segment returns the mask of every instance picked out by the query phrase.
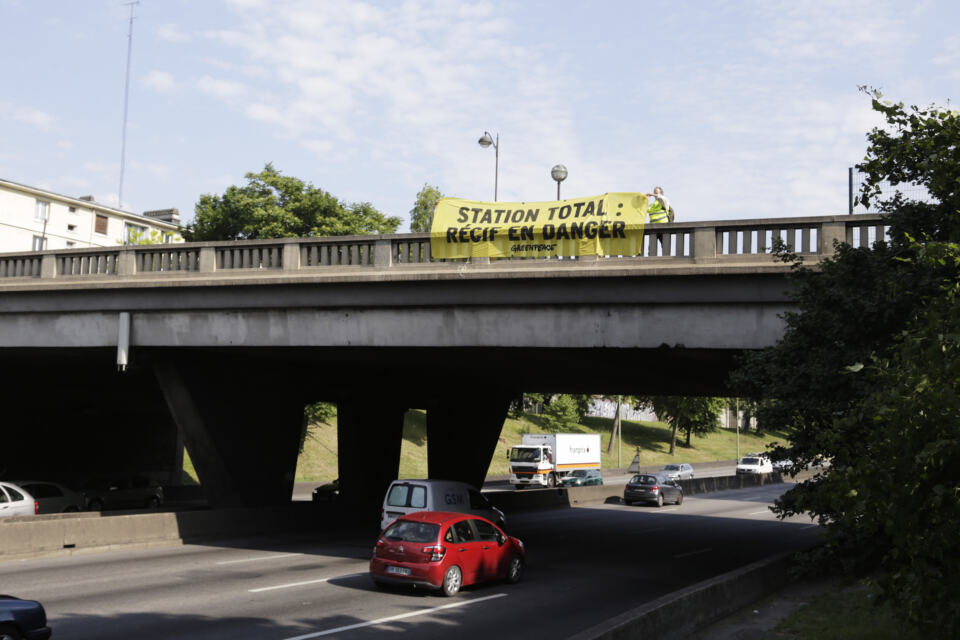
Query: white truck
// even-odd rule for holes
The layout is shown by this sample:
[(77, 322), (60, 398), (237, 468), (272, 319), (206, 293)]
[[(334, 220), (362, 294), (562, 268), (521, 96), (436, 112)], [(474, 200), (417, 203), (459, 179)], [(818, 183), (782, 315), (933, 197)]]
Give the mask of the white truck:
[(540, 487), (554, 487), (562, 477), (573, 471), (581, 469), (601, 469), (601, 440), (599, 434), (523, 434), (520, 445), (513, 446), (509, 452), (510, 484), (517, 488), (529, 486)]

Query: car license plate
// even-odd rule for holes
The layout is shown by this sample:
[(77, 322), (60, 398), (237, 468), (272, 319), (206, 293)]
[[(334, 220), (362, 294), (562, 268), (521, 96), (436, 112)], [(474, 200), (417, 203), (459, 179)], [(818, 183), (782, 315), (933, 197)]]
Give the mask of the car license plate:
[(394, 566), (391, 565), (386, 567), (386, 573), (390, 574), (403, 575), (410, 575), (411, 571), (410, 568)]

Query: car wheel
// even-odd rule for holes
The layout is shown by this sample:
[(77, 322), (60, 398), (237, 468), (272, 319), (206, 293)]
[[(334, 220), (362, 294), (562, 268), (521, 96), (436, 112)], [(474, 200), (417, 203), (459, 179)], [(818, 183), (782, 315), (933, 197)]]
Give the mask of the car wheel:
[(547, 481), (547, 485), (550, 489), (555, 487), (557, 483), (556, 478), (554, 474), (549, 474), (548, 477)]
[(627, 506), (631, 506), (633, 505), (633, 501), (628, 500), (624, 498), (623, 501), (623, 503)]
[(521, 579), (523, 568), (523, 559), (519, 556), (513, 556), (508, 567), (506, 582), (510, 584), (515, 584)]
[(444, 577), (441, 590), (444, 596), (450, 597), (455, 595), (459, 590), (462, 584), (462, 576), (460, 568), (456, 566), (451, 566), (447, 571)]
[(89, 511), (103, 511), (103, 504), (102, 500), (98, 499), (94, 499), (89, 502), (88, 507)]
[(146, 504), (147, 508), (154, 509), (158, 508), (160, 506), (160, 502), (158, 498), (154, 496), (148, 499)]
[(684, 494), (680, 493), (675, 503), (677, 505), (681, 505), (683, 501), (683, 495)]
[(656, 504), (657, 507), (662, 507), (664, 503), (663, 496), (661, 492), (657, 497)]
[(22, 635), (15, 628), (8, 626), (0, 626), (0, 640), (22, 640)]

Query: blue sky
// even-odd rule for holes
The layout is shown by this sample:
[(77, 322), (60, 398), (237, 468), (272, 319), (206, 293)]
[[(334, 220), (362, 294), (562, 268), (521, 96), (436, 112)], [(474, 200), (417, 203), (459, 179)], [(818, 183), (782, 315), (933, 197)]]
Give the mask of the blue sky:
[[(494, 152), (476, 144), (485, 129), (500, 136), (500, 200), (548, 200), (556, 195), (549, 168), (560, 162), (570, 169), (562, 193), (569, 197), (664, 187), (681, 221), (847, 213), (847, 168), (864, 157), (866, 131), (880, 123), (856, 85), (876, 85), (891, 99), (925, 105), (960, 98), (960, 4), (955, 1), (885, 2), (683, 2), (451, 1), (343, 2), (332, 0), (143, 0), (136, 6), (123, 208), (138, 211), (175, 206), (188, 221), (200, 193), (219, 193), (268, 162), (349, 202), (365, 201), (406, 221), (416, 193), (426, 181), (448, 195), (471, 199), (493, 199)], [(0, 0), (0, 177), (70, 195), (93, 194), (99, 202), (117, 205), (128, 9), (118, 0)]]

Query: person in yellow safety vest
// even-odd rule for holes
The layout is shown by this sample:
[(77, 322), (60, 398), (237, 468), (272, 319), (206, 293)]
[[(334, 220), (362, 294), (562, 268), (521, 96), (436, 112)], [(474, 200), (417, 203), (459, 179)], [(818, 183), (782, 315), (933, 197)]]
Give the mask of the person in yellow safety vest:
[[(647, 197), (654, 198), (648, 209), (649, 222), (652, 224), (665, 223), (669, 222), (669, 215), (670, 205), (668, 200), (664, 194), (662, 187), (656, 186), (652, 193), (647, 193)], [(658, 255), (664, 255), (664, 247), (663, 238), (664, 234), (660, 233), (655, 236), (660, 247), (660, 251)], [(668, 245), (667, 252), (671, 249)]]

